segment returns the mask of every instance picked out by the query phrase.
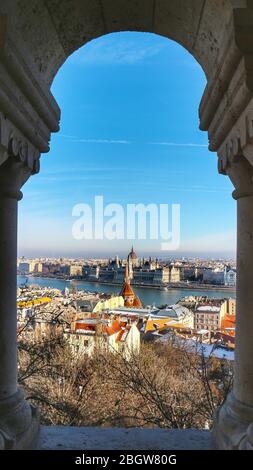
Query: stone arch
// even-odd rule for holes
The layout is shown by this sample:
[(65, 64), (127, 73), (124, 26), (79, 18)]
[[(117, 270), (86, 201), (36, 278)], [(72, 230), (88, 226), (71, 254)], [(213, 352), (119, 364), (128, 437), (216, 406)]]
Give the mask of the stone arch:
[[(187, 49), (201, 65), (207, 77), (211, 75), (214, 65), (218, 61), (223, 48), (222, 46), (226, 37), (231, 35), (233, 4), (230, 0), (193, 0), (189, 2), (182, 0), (167, 1), (163, 0), (115, 0), (56, 0), (34, 1), (32, 10), (30, 0), (20, 0), (17, 4), (17, 15), (13, 21), (13, 25), (32, 56), (38, 72), (42, 75), (47, 84), (51, 84), (59, 68), (69, 55), (89, 41), (107, 33), (126, 31), (151, 32), (164, 36), (177, 42)], [(245, 2), (236, 1), (237, 6)]]
[(233, 392), (217, 413), (215, 425), (216, 444), (221, 448), (232, 449), (238, 448), (245, 449), (253, 448), (253, 369), (252, 365), (253, 343), (249, 333), (253, 330), (253, 318), (252, 314), (253, 296), (252, 282), (253, 272), (253, 76), (253, 0), (33, 0), (2, 0), (0, 7), (0, 225), (0, 347), (2, 352), (0, 366), (0, 448), (23, 448), (30, 445), (38, 428), (38, 418), (35, 411), (23, 398), (17, 387), (16, 344), (16, 268), (17, 200), (21, 197), (20, 188), (29, 177), (39, 171), (40, 154), (48, 151), (51, 133), (59, 130), (60, 110), (50, 90), (52, 82), (59, 69), (69, 55), (90, 40), (110, 32), (123, 31), (153, 32), (173, 40), (185, 47), (201, 65), (207, 77), (207, 85), (199, 107), (201, 129), (208, 130), (210, 150), (217, 151), (220, 172), (230, 177), (236, 189), (233, 196), (238, 199), (237, 262), (237, 296), (236, 371)]
[[(207, 78), (207, 85), (199, 109), (201, 130), (209, 130), (210, 150), (219, 149), (231, 126), (231, 116), (234, 122), (242, 110), (237, 108), (232, 113), (228, 111), (226, 94), (232, 73), (239, 67), (242, 54), (241, 50), (245, 51), (245, 40), (252, 39), (253, 32), (245, 34), (242, 27), (248, 22), (248, 13), (253, 11), (251, 7), (246, 8), (252, 0), (192, 0), (188, 2), (182, 0), (116, 0), (35, 0), (31, 6), (30, 0), (2, 0), (1, 12), (3, 53), (5, 61), (25, 95), (29, 100), (42, 121), (38, 127), (38, 119), (34, 123), (35, 130), (28, 136), (41, 153), (49, 150), (50, 133), (59, 130), (60, 110), (50, 91), (51, 84), (60, 67), (71, 54), (90, 40), (111, 32), (128, 31), (152, 32), (175, 41), (187, 49), (200, 64)], [(221, 102), (223, 106), (221, 115), (226, 114), (221, 126), (217, 129), (216, 111)], [(30, 132), (24, 122), (19, 119), (18, 128)], [(11, 114), (16, 122), (19, 117), (13, 109)], [(249, 63), (249, 75), (251, 67)]]

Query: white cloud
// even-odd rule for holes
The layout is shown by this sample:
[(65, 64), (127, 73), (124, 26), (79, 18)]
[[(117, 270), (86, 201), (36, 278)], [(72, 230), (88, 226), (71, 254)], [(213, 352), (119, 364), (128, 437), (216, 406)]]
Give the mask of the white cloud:
[(74, 135), (71, 135), (59, 133), (55, 134), (56, 137), (60, 137), (68, 139), (74, 139), (78, 138)]
[(83, 166), (77, 164), (76, 166), (72, 165), (68, 167), (62, 167), (51, 169), (44, 169), (40, 172), (40, 176), (54, 176), (58, 177), (60, 175), (65, 175), (69, 176), (69, 175), (78, 173), (79, 174), (83, 173), (85, 175), (90, 173), (109, 172), (128, 171), (129, 169), (128, 167), (118, 166), (117, 165), (113, 166), (101, 166), (99, 165), (95, 167)]
[[(115, 144), (128, 145), (132, 143), (132, 142), (126, 139), (107, 139), (109, 138), (103, 139), (97, 138), (93, 139), (89, 138), (84, 138), (76, 136), (63, 134), (58, 134), (58, 136), (67, 140), (72, 143), (83, 143), (106, 144)], [(164, 141), (151, 141), (149, 142), (142, 142), (146, 145), (170, 146), (175, 147), (189, 147), (204, 148), (208, 148), (208, 144), (192, 143)]]
[(104, 37), (92, 41), (85, 45), (83, 49), (79, 50), (70, 57), (70, 62), (81, 65), (126, 65), (131, 65), (142, 62), (146, 59), (154, 57), (165, 47), (166, 43), (162, 44), (152, 40), (152, 43), (148, 34), (145, 39), (143, 36), (141, 41), (137, 41), (132, 39), (122, 39), (118, 33), (117, 41), (112, 41), (111, 37), (109, 38)]
[(125, 140), (104, 139), (89, 139), (75, 138), (77, 139), (72, 139), (71, 142), (76, 143), (85, 143), (104, 144), (117, 144), (126, 145), (130, 143), (129, 141)]
[(69, 140), (68, 141), (68, 142), (75, 143), (83, 143), (102, 144), (114, 144), (127, 145), (131, 143), (131, 142), (125, 139), (101, 139), (81, 138), (77, 136), (68, 135), (64, 134), (58, 134), (58, 137)]
[(208, 148), (208, 144), (190, 143), (185, 143), (167, 142), (148, 142), (148, 145), (158, 145), (163, 146), (186, 147), (195, 147)]

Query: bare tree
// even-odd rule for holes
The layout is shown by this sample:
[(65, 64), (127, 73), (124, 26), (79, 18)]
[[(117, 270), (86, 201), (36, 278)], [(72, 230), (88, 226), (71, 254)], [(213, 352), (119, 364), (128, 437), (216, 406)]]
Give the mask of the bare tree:
[(232, 381), (232, 370), (229, 363), (211, 358), (206, 358), (202, 354), (190, 353), (185, 349), (171, 345), (149, 343), (141, 345), (140, 355), (132, 355), (128, 361), (123, 355), (99, 350), (91, 357), (72, 354), (67, 344), (60, 335), (37, 342), (29, 342), (19, 337), (19, 381), (26, 392), (28, 398), (40, 407), (43, 424), (107, 426), (128, 426), (183, 428), (193, 427), (200, 428), (211, 426), (215, 408), (222, 403), (231, 387)]

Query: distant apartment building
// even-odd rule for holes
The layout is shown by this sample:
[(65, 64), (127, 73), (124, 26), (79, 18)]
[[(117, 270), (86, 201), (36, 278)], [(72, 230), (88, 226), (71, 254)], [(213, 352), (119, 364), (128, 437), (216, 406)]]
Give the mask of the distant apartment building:
[(180, 269), (176, 266), (172, 264), (172, 265), (169, 266), (169, 283), (176, 283), (180, 282)]
[(23, 261), (19, 261), (17, 266), (18, 270), (19, 273), (24, 275), (36, 272), (36, 269), (38, 262), (34, 260), (27, 260)]
[(97, 317), (86, 317), (73, 322), (69, 331), (65, 331), (64, 336), (70, 346), (72, 353), (80, 355), (86, 354), (92, 356), (97, 350), (114, 353), (120, 353), (125, 359), (129, 360), (132, 354), (138, 354), (140, 349), (140, 333), (135, 323), (130, 324), (125, 321), (106, 319), (101, 320)]
[(229, 315), (235, 315), (235, 299), (224, 299), (220, 300), (218, 299), (212, 300), (210, 299), (205, 302), (200, 302), (196, 307), (194, 314), (195, 322), (194, 326), (197, 331), (205, 329), (214, 332), (222, 329), (222, 322), (225, 317)]
[(165, 267), (163, 267), (155, 269), (150, 269), (142, 267), (143, 268), (139, 267), (134, 270), (133, 271), (132, 279), (133, 283), (140, 284), (158, 285), (169, 282), (169, 269)]
[(229, 268), (225, 267), (224, 274), (224, 282), (225, 286), (231, 287), (235, 287), (236, 285), (236, 270), (234, 269)]
[(28, 274), (30, 271), (30, 263), (28, 262), (20, 262), (18, 266), (18, 272), (23, 275)]
[(87, 279), (92, 281), (93, 280), (95, 281), (99, 279), (101, 269), (99, 265), (84, 265), (82, 269), (82, 274), (84, 278), (88, 278)]
[(45, 274), (49, 274), (58, 275), (60, 271), (60, 264), (58, 263), (50, 263), (44, 262), (43, 265), (42, 272)]
[(227, 311), (226, 314), (232, 316), (236, 316), (236, 300), (232, 298), (228, 298), (227, 300), (226, 298), (226, 307)]
[(43, 264), (42, 262), (38, 262), (35, 264), (34, 271), (36, 273), (43, 273)]
[(74, 264), (70, 265), (70, 272), (69, 272), (71, 277), (81, 277), (83, 272), (83, 266), (81, 265), (77, 265)]
[(181, 277), (182, 280), (185, 281), (189, 280), (190, 281), (194, 281), (196, 280), (195, 271), (195, 266), (185, 264), (181, 264), (183, 265), (179, 266)]
[(194, 269), (194, 273), (195, 281), (199, 281), (199, 282), (203, 281), (203, 276), (204, 268), (201, 266), (195, 266)]
[(213, 268), (205, 268), (203, 272), (203, 283), (219, 285), (224, 285), (224, 270), (220, 270), (219, 268), (211, 269)]
[(205, 268), (203, 271), (203, 282), (209, 284), (224, 285), (230, 287), (235, 287), (236, 283), (236, 270), (225, 266), (225, 268), (224, 269), (218, 268)]
[(32, 271), (31, 272), (44, 274), (61, 275), (69, 275), (70, 271), (70, 266), (65, 264), (61, 264), (60, 262), (34, 261), (32, 265), (33, 267)]
[(202, 306), (197, 309), (195, 313), (195, 328), (197, 331), (200, 330), (204, 330), (215, 331), (220, 329), (221, 325), (221, 316), (220, 307), (216, 306), (208, 305), (204, 306)]
[(63, 265), (60, 265), (59, 271), (61, 275), (66, 276), (70, 276), (70, 265), (66, 264), (61, 264)]
[[(171, 270), (167, 267), (159, 267), (154, 270), (153, 280), (153, 284), (162, 285), (162, 284), (166, 284), (170, 282), (174, 282), (175, 281), (171, 281), (171, 276), (172, 268)], [(134, 281), (136, 278), (136, 274), (134, 274)]]

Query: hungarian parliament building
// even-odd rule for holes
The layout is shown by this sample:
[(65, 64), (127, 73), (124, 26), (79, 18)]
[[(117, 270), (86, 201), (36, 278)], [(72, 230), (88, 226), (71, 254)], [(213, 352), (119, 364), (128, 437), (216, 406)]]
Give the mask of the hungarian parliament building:
[(165, 266), (159, 264), (158, 260), (153, 260), (150, 258), (149, 260), (139, 259), (132, 246), (132, 249), (128, 255), (126, 261), (122, 261), (116, 256), (114, 260), (109, 260), (108, 264), (104, 266), (97, 265), (93, 266), (88, 265), (83, 267), (82, 273), (85, 280), (98, 280), (102, 282), (110, 282), (122, 284), (124, 280), (126, 262), (128, 266), (128, 272), (129, 278), (133, 284), (142, 285), (140, 284), (155, 285), (159, 285), (180, 282), (180, 269), (172, 263)]

